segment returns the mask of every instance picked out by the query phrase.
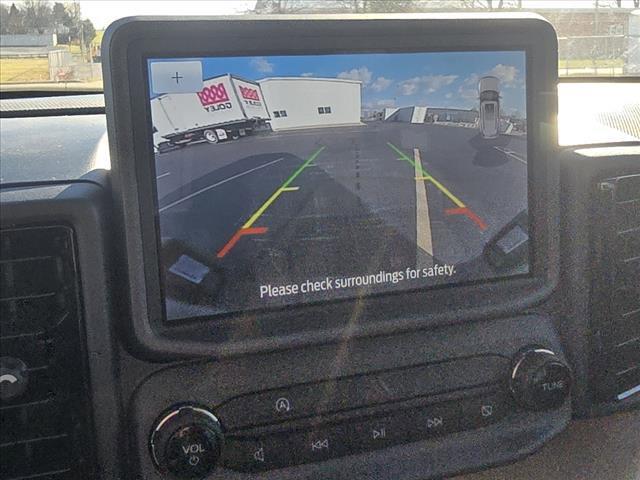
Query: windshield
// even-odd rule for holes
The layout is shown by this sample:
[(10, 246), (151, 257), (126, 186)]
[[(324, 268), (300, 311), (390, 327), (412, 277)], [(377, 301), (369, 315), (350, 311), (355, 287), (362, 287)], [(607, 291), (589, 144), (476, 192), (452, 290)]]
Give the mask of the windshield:
[(559, 37), (559, 75), (565, 77), (640, 76), (640, 0), (446, 0), (319, 0), (177, 1), (152, 2), (144, 1), (94, 1), (54, 2), (46, 0), (27, 0), (20, 2), (0, 1), (0, 89), (5, 90), (102, 90), (101, 42), (105, 27), (119, 18), (135, 15), (239, 15), (341, 13), (403, 13), (456, 11), (535, 12), (546, 18), (554, 25)]

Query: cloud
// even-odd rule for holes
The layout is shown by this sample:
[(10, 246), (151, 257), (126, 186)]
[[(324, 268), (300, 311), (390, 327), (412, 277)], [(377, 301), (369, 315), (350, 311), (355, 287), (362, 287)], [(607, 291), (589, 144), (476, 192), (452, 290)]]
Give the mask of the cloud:
[(376, 101), (373, 103), (374, 107), (385, 107), (383, 108), (390, 107), (395, 107), (396, 103), (395, 99), (380, 99)]
[(458, 89), (458, 98), (469, 101), (477, 101), (479, 97), (477, 86), (475, 88), (471, 88), (461, 85)]
[(301, 77), (313, 77), (314, 75), (314, 73), (312, 72), (305, 72), (300, 74)]
[(473, 73), (462, 82), (466, 86), (473, 87), (477, 88), (480, 77), (477, 73)]
[(420, 82), (420, 77), (415, 77), (404, 81), (399, 84), (401, 94), (407, 96), (411, 95), (417, 92), (419, 88)]
[(366, 110), (382, 110), (386, 108), (396, 108), (396, 100), (392, 98), (387, 99), (381, 99), (370, 102), (364, 103), (362, 107)]
[(490, 70), (487, 74), (497, 77), (505, 86), (509, 87), (513, 86), (519, 82), (519, 70), (514, 66), (508, 65), (498, 64)]
[(354, 80), (357, 81), (361, 81), (364, 85), (368, 85), (371, 81), (372, 77), (372, 72), (368, 68), (363, 66), (363, 67), (351, 69), (352, 70), (340, 72), (337, 76), (337, 78)]
[(453, 94), (450, 92), (446, 94), (445, 97), (445, 98), (450, 99), (453, 97)]
[(379, 76), (370, 86), (371, 89), (376, 92), (380, 92), (384, 90), (390, 86), (393, 82), (391, 79), (388, 79), (382, 76)]
[(265, 57), (255, 57), (250, 60), (250, 65), (260, 73), (272, 73), (273, 71), (274, 64), (270, 63)]
[(399, 84), (401, 94), (407, 96), (412, 95), (422, 90), (426, 90), (426, 93), (433, 93), (445, 86), (449, 85), (455, 81), (458, 77), (457, 75), (427, 75), (429, 76), (414, 77), (401, 82)]
[(497, 77), (500, 81), (500, 86), (507, 88), (513, 87), (517, 85), (522, 81), (519, 70), (514, 66), (498, 64), (490, 70), (481, 75), (474, 73), (469, 76), (462, 82), (464, 84), (459, 88), (459, 93), (465, 90), (465, 98), (472, 94), (463, 87), (472, 88), (476, 99), (477, 97), (478, 84), (481, 77), (488, 76), (492, 76)]

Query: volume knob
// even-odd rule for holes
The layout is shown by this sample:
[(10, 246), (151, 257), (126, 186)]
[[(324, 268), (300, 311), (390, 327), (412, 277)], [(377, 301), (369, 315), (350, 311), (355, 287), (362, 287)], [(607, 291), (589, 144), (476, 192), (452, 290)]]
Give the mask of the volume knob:
[(221, 454), (224, 439), (220, 423), (213, 413), (204, 408), (190, 405), (185, 405), (173, 408), (158, 419), (150, 437), (150, 448), (153, 460), (156, 466), (161, 473), (180, 479), (201, 479), (211, 472), (215, 467)]
[(547, 410), (560, 407), (569, 395), (572, 383), (572, 376), (570, 368), (551, 350), (540, 347), (528, 347), (516, 355), (513, 360), (510, 384), (511, 390), (515, 399), (521, 406), (534, 411)]

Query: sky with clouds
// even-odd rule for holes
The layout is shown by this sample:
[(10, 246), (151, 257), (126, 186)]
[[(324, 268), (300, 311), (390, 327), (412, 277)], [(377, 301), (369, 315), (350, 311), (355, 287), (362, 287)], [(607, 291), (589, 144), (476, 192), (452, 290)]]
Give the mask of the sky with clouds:
[(525, 52), (506, 51), (502, 52), (452, 52), (385, 54), (355, 54), (308, 56), (232, 57), (203, 58), (203, 75), (205, 79), (227, 73), (231, 73), (250, 80), (257, 80), (267, 77), (292, 76), (339, 78), (362, 81), (362, 104), (365, 109), (418, 105), (434, 107), (472, 108), (478, 105), (478, 80), (485, 75), (494, 75), (500, 79), (503, 112), (511, 114), (517, 111), (521, 116), (526, 116), (525, 75)]

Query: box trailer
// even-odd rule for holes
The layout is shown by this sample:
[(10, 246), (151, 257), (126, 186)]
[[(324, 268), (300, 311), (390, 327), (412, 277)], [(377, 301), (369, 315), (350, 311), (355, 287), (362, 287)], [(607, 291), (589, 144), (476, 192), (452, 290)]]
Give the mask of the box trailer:
[(489, 139), (497, 137), (499, 132), (500, 111), (499, 78), (492, 76), (485, 76), (480, 79), (478, 84), (479, 96), (479, 120), (480, 130), (483, 137)]
[(214, 143), (247, 135), (257, 129), (267, 128), (267, 122), (270, 118), (261, 89), (257, 83), (226, 74), (206, 80), (201, 91), (194, 93), (178, 93), (164, 94), (152, 99), (151, 104), (155, 149), (160, 151), (168, 147), (183, 145), (198, 141)]

